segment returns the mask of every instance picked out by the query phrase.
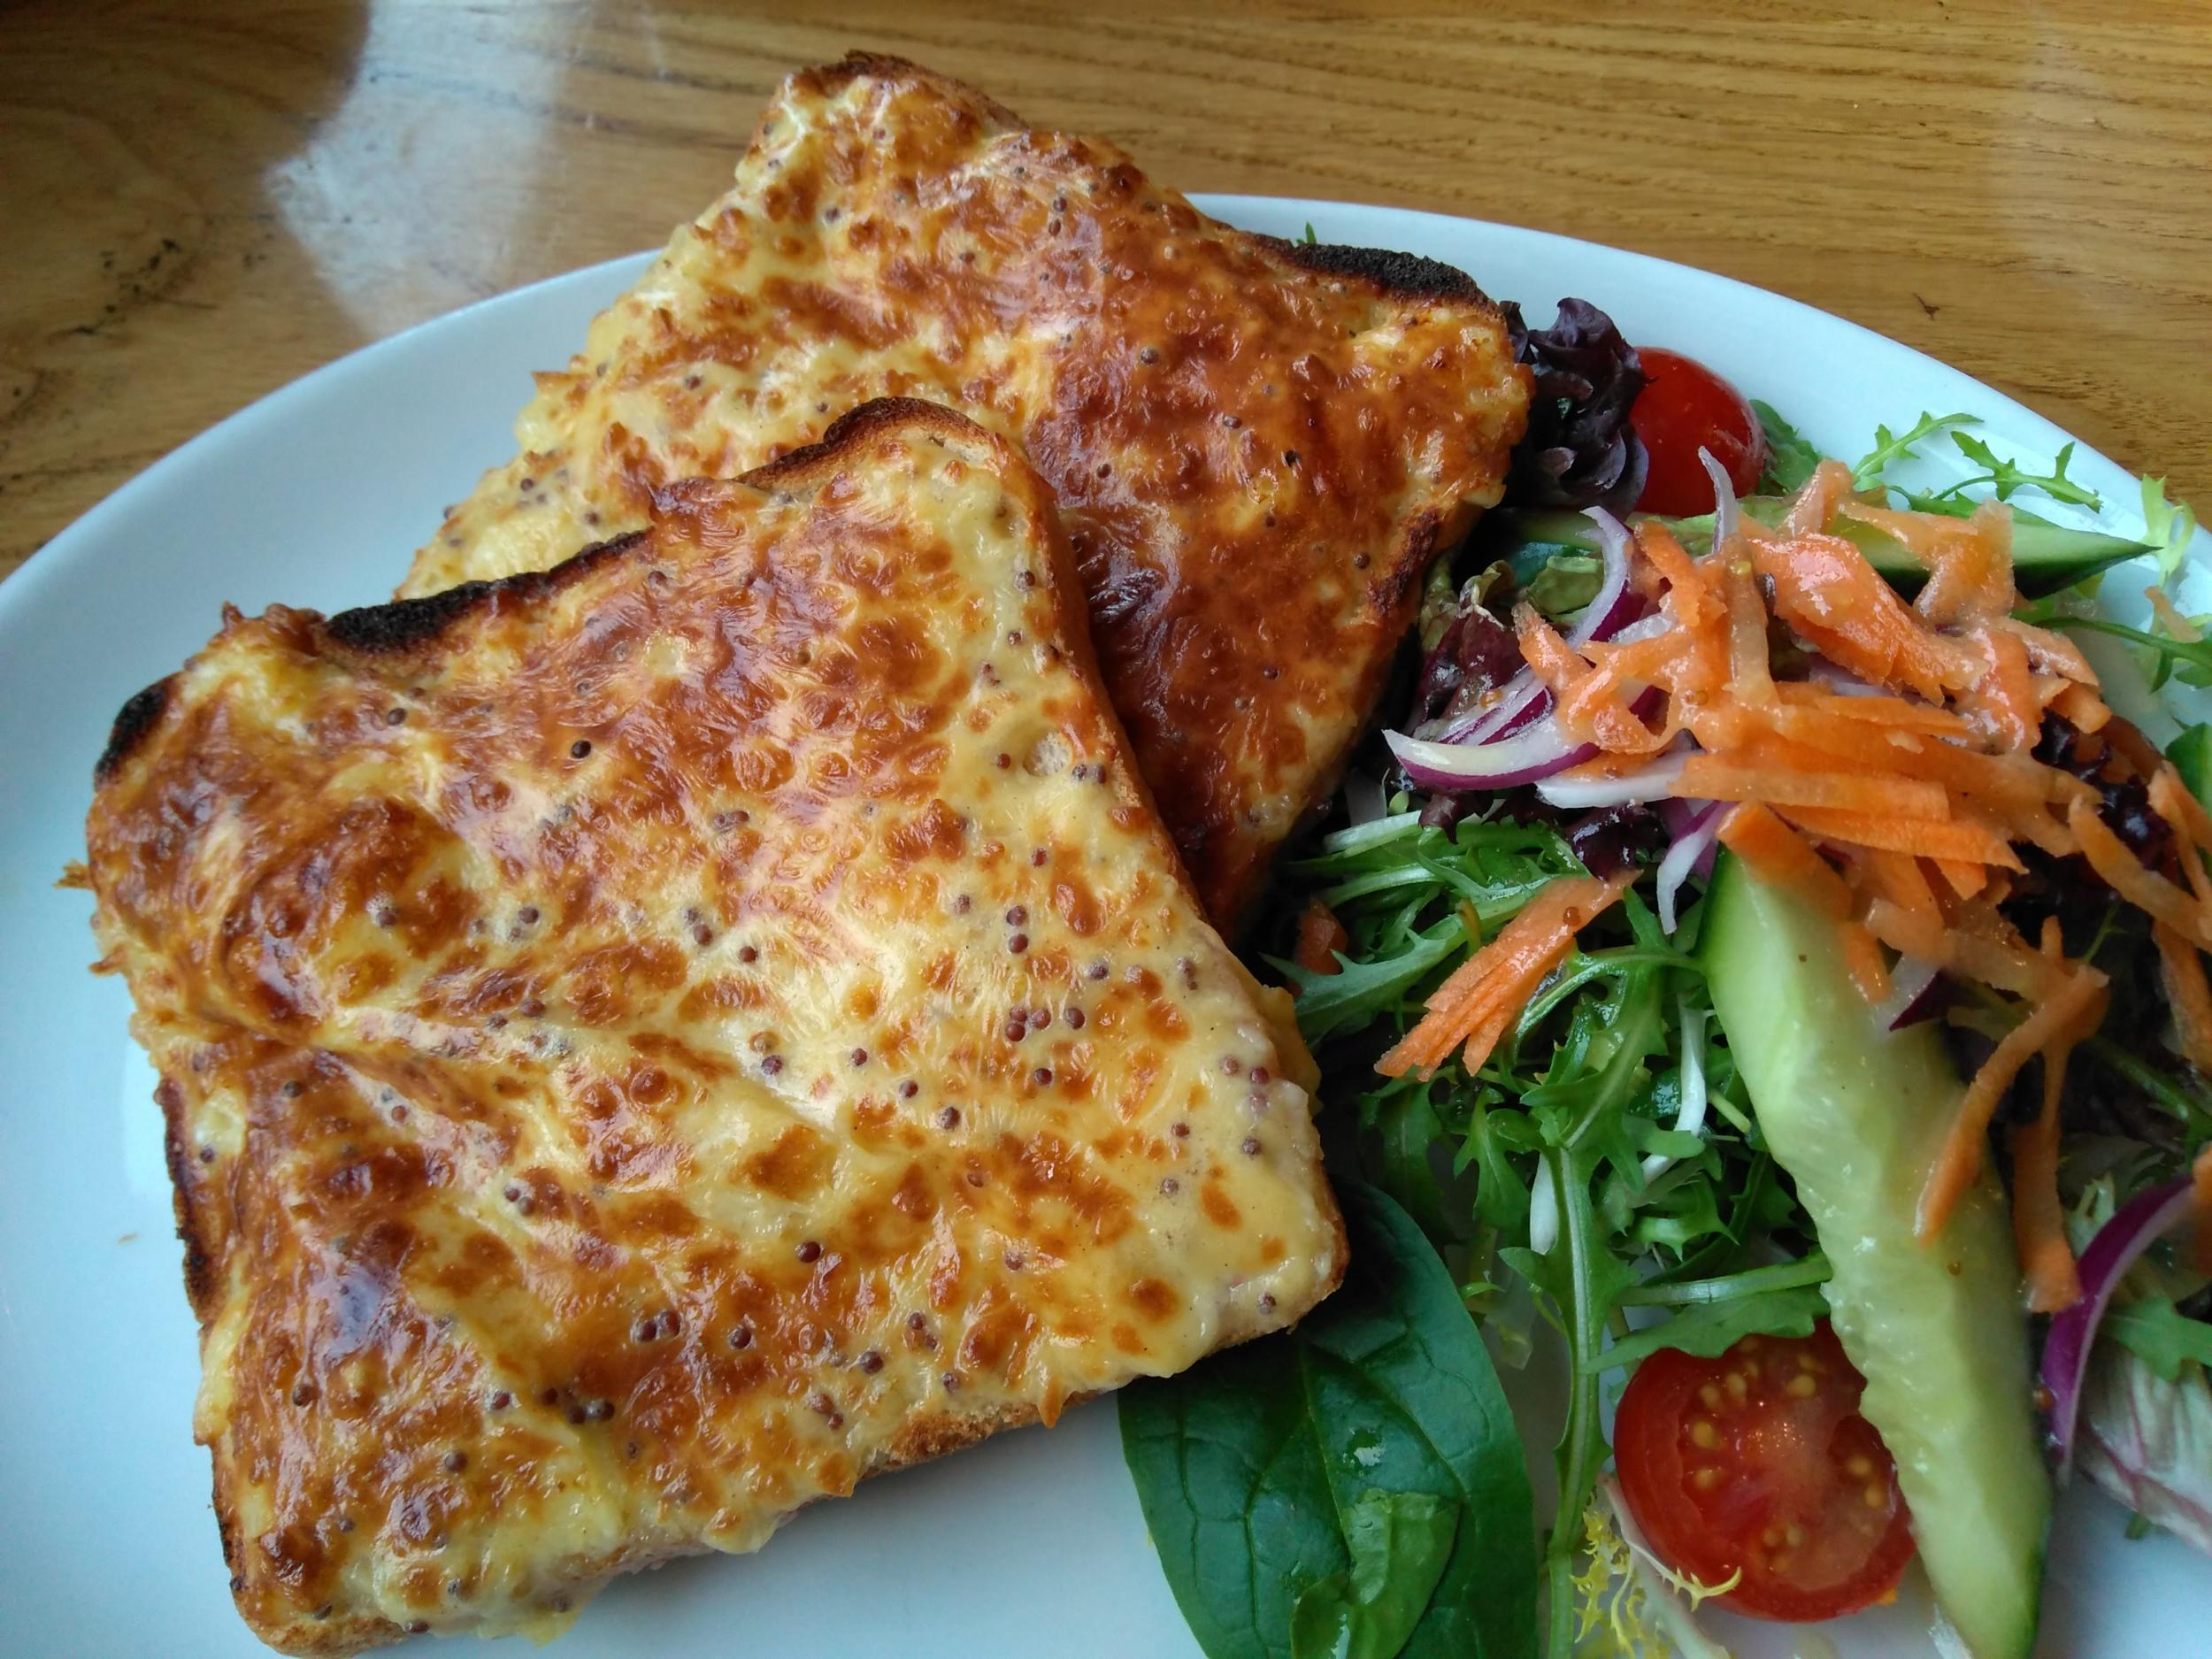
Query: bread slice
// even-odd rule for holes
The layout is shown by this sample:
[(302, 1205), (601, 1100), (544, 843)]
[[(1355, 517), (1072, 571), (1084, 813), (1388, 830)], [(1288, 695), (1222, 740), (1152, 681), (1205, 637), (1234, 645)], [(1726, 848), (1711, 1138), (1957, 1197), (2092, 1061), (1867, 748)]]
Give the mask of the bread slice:
[(935, 397), (1019, 442), (1057, 493), (1087, 592), (1106, 680), (1154, 795), (1213, 918), (1233, 928), (1263, 884), (1273, 850), (1334, 784), (1413, 614), (1425, 568), (1499, 492), (1528, 398), (1497, 311), (1461, 272), (1407, 255), (1285, 242), (1228, 229), (1152, 183), (1113, 145), (1030, 127), (982, 95), (898, 59), (858, 55), (789, 76), (769, 104), (729, 194), (680, 231), (639, 285), (597, 319), (566, 371), (542, 375), (516, 427), (521, 453), (486, 478), (418, 556), (403, 593), (547, 566), (588, 541), (645, 523), (653, 491), (680, 477), (737, 473), (816, 437), (838, 412), (884, 394)]
[(240, 1609), (263, 1639), (293, 1654), (342, 1654), (416, 1630), (547, 1631), (611, 1576), (689, 1551), (754, 1549), (800, 1505), (1294, 1320), (1337, 1283), (1344, 1247), (1302, 1091), (1253, 985), (1200, 910), (1143, 791), (1087, 646), (1080, 595), (1048, 490), (1010, 446), (941, 407), (892, 400), (857, 410), (811, 447), (735, 481), (678, 485), (650, 525), (541, 572), (344, 614), (236, 614), (184, 669), (127, 705), (99, 767), (88, 858), (105, 965), (127, 974), (157, 1071), (204, 1373), (195, 1429), (213, 1453), (216, 1506)]

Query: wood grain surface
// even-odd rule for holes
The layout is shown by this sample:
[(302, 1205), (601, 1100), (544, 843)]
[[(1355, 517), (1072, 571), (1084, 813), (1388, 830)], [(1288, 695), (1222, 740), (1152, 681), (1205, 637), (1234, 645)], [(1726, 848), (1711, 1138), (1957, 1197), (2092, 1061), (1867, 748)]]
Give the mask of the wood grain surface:
[(1907, 0), (1848, 12), (1733, 3), (1448, 9), (1376, 4), (1110, 6), (637, 4), (459, 4), (453, 0), (212, 0), (172, 4), (0, 2), (0, 572), (10, 571), (108, 492), (200, 429), (320, 364), (422, 319), (527, 281), (652, 244), (720, 190), (766, 92), (787, 68), (859, 46), (904, 54), (982, 86), (1034, 120), (1113, 137), (1175, 187), (1386, 202), (1525, 224), (1652, 252), (1779, 290), (1901, 339), (2011, 393), (2131, 467), (2170, 473), (2177, 490), (2212, 508), (2212, 8), (2194, 4), (2040, 5)]

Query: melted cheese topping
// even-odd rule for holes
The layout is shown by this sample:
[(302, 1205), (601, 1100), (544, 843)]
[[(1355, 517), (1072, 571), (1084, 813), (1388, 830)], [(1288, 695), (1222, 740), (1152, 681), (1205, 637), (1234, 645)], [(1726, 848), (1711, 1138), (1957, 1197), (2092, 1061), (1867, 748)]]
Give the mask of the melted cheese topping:
[(419, 556), (403, 593), (549, 566), (588, 541), (644, 523), (654, 490), (685, 477), (730, 475), (813, 439), (833, 416), (867, 397), (902, 394), (942, 399), (1020, 442), (1056, 491), (1081, 570), (1106, 680), (1157, 803), (1212, 915), (1232, 926), (1254, 895), (1275, 847), (1334, 782), (1409, 623), (1426, 561), (1498, 495), (1528, 396), (1496, 311), (1461, 273), (1411, 258), (1294, 247), (1223, 227), (1149, 181), (1112, 146), (1026, 127), (988, 100), (897, 60), (860, 58), (789, 77), (768, 108), (730, 194), (676, 235), (636, 289), (600, 317), (566, 371), (545, 375), (517, 425), (521, 454), (485, 480)]
[(196, 1429), (214, 1453), (218, 1508), (242, 1611), (265, 1639), (296, 1652), (343, 1651), (411, 1629), (508, 1631), (570, 1610), (608, 1574), (695, 1549), (750, 1550), (805, 1502), (1291, 1321), (1336, 1283), (1343, 1250), (1308, 1110), (1245, 976), (1191, 897), (1091, 667), (1075, 581), (1048, 490), (1008, 447), (941, 410), (890, 403), (859, 412), (826, 446), (741, 482), (686, 487), (651, 531), (515, 582), (329, 618), (282, 609), (227, 626), (178, 676), (126, 711), (88, 829), (99, 932), (159, 1070), (205, 1371)]

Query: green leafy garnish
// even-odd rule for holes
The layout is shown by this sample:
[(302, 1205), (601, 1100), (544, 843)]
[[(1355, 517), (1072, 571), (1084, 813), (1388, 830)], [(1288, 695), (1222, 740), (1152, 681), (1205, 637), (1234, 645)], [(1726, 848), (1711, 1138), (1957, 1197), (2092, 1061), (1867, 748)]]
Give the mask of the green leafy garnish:
[(1305, 221), (1302, 240), (1305, 244), (1310, 246), (1317, 244), (1317, 237), (1311, 221)]
[[(1441, 1262), (1405, 1213), (1371, 1188), (1340, 1182), (1351, 1248), (1346, 1282), (1293, 1331), (1240, 1346), (1177, 1378), (1137, 1382), (1119, 1396), (1124, 1452), (1170, 1586), (1209, 1659), (1300, 1659), (1310, 1651), (1403, 1654), (1420, 1659), (1525, 1659), (1536, 1650), (1534, 1517), (1521, 1442), (1483, 1340)], [(1356, 1647), (1313, 1647), (1340, 1634)]]
[(1888, 469), (1916, 456), (1920, 445), (1940, 434), (1976, 422), (1978, 418), (1965, 411), (1939, 416), (1924, 411), (1916, 422), (1901, 434), (1884, 426), (1877, 426), (1874, 448), (1860, 458), (1851, 469), (1855, 490), (1866, 491), (1886, 484)]
[(1297, 991), (1301, 1028), (1310, 1041), (1369, 1024), (1381, 1010), (1399, 1005), (1408, 989), (1434, 966), (1466, 943), (1466, 932), (1455, 917), (1439, 922), (1425, 932), (1407, 933), (1402, 949), (1360, 962), (1339, 953), (1340, 971), (1333, 974), (1317, 974), (1285, 959), (1265, 958)]
[(1728, 1650), (1704, 1635), (1691, 1616), (1704, 1599), (1732, 1590), (1742, 1576), (1740, 1568), (1720, 1584), (1703, 1585), (1680, 1573), (1626, 1539), (1609, 1501), (1591, 1504), (1582, 1517), (1586, 1563), (1572, 1580), (1576, 1603), (1572, 1638), (1578, 1659), (1649, 1659), (1650, 1655), (1678, 1653), (1685, 1659), (1729, 1659)]
[(1667, 1320), (1617, 1340), (1594, 1362), (1599, 1370), (1607, 1371), (1632, 1366), (1660, 1348), (1674, 1348), (1701, 1356), (1717, 1356), (1746, 1335), (1768, 1334), (1802, 1337), (1810, 1334), (1816, 1321), (1827, 1313), (1826, 1299), (1817, 1286), (1801, 1286), (1740, 1295), (1730, 1300), (1690, 1305)]
[(1546, 1252), (1517, 1246), (1500, 1254), (1545, 1297), (1567, 1343), (1571, 1367), (1566, 1421), (1554, 1450), (1561, 1507), (1543, 1555), (1549, 1605), (1547, 1652), (1555, 1656), (1572, 1652), (1574, 1561), (1582, 1543), (1578, 1519), (1594, 1486), (1605, 1452), (1594, 1359), (1602, 1344), (1606, 1321), (1618, 1295), (1632, 1282), (1632, 1269), (1602, 1245), (1588, 1196), (1588, 1154), (1555, 1146), (1544, 1154), (1541, 1178), (1555, 1194), (1559, 1219), (1555, 1237)]
[[(1964, 412), (1939, 416), (1925, 413), (1901, 434), (1878, 426), (1874, 447), (1853, 467), (1853, 483), (1855, 489), (1891, 491), (1911, 510), (1957, 516), (1971, 514), (1985, 489), (2004, 503), (2022, 489), (2032, 489), (2053, 500), (2097, 511), (2103, 506), (2100, 495), (2068, 474), (2076, 447), (2071, 442), (2057, 451), (2051, 472), (2039, 473), (1999, 454), (1986, 441), (1962, 429), (1978, 424), (1978, 418)], [(1939, 436), (1947, 436), (1959, 455), (1983, 471), (1932, 490), (1913, 491), (1890, 478), (1891, 470), (1924, 455), (1923, 446)]]
[(2168, 498), (2165, 478), (2146, 476), (2140, 480), (2141, 506), (2146, 523), (2145, 540), (2158, 549), (2156, 557), (2162, 583), (2170, 585), (2185, 566), (2188, 548), (2196, 534), (2198, 520), (2193, 510), (2186, 503), (2177, 503)]
[(1750, 403), (1763, 427), (1767, 442), (1768, 461), (1758, 487), (1759, 494), (1788, 495), (1799, 489), (1811, 476), (1822, 458), (1819, 451), (1770, 405), (1754, 399)]
[(2185, 1364), (2194, 1363), (2212, 1369), (2212, 1324), (2181, 1315), (2171, 1300), (2161, 1295), (2153, 1295), (2113, 1306), (2107, 1313), (2101, 1329), (2131, 1350), (2166, 1382), (2178, 1382)]
[(1555, 620), (1582, 610), (1594, 600), (1603, 582), (1603, 562), (1588, 555), (1562, 552), (1550, 557), (1525, 587), (1525, 596), (1542, 614)]
[(1909, 506), (1916, 511), (1965, 516), (1978, 503), (1967, 492), (1986, 486), (1999, 501), (2007, 501), (2021, 488), (2034, 488), (2051, 499), (2084, 507), (2092, 511), (2101, 511), (2101, 499), (2067, 473), (2076, 446), (2070, 442), (2058, 450), (2052, 472), (2038, 474), (1997, 455), (1987, 442), (1962, 431), (1950, 434), (1955, 447), (1968, 459), (1986, 470), (1932, 492), (1900, 491)]

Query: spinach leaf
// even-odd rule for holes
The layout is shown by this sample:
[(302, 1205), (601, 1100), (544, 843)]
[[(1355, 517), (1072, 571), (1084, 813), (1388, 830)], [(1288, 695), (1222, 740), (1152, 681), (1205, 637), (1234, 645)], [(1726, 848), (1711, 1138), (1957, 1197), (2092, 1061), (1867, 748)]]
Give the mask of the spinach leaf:
[(1355, 1502), (1348, 1521), (1346, 1541), (1352, 1559), (1348, 1575), (1338, 1575), (1308, 1586), (1294, 1605), (1292, 1631), (1294, 1659), (1394, 1659), (1415, 1627), (1447, 1565), (1459, 1520), (1460, 1505), (1428, 1494), (1368, 1490)]
[[(1311, 1641), (1374, 1644), (1391, 1632), (1447, 1518), (1452, 1528), (1442, 1564), (1395, 1647), (1346, 1646), (1345, 1654), (1406, 1655), (1410, 1659), (1525, 1659), (1536, 1651), (1534, 1517), (1522, 1445), (1486, 1348), (1448, 1274), (1410, 1217), (1379, 1191), (1348, 1183), (1340, 1187), (1352, 1251), (1345, 1284), (1294, 1331), (1235, 1348), (1176, 1378), (1136, 1383), (1119, 1396), (1125, 1455), (1171, 1590), (1209, 1659), (1302, 1659)], [(1403, 1500), (1421, 1495), (1440, 1505), (1427, 1517)]]

